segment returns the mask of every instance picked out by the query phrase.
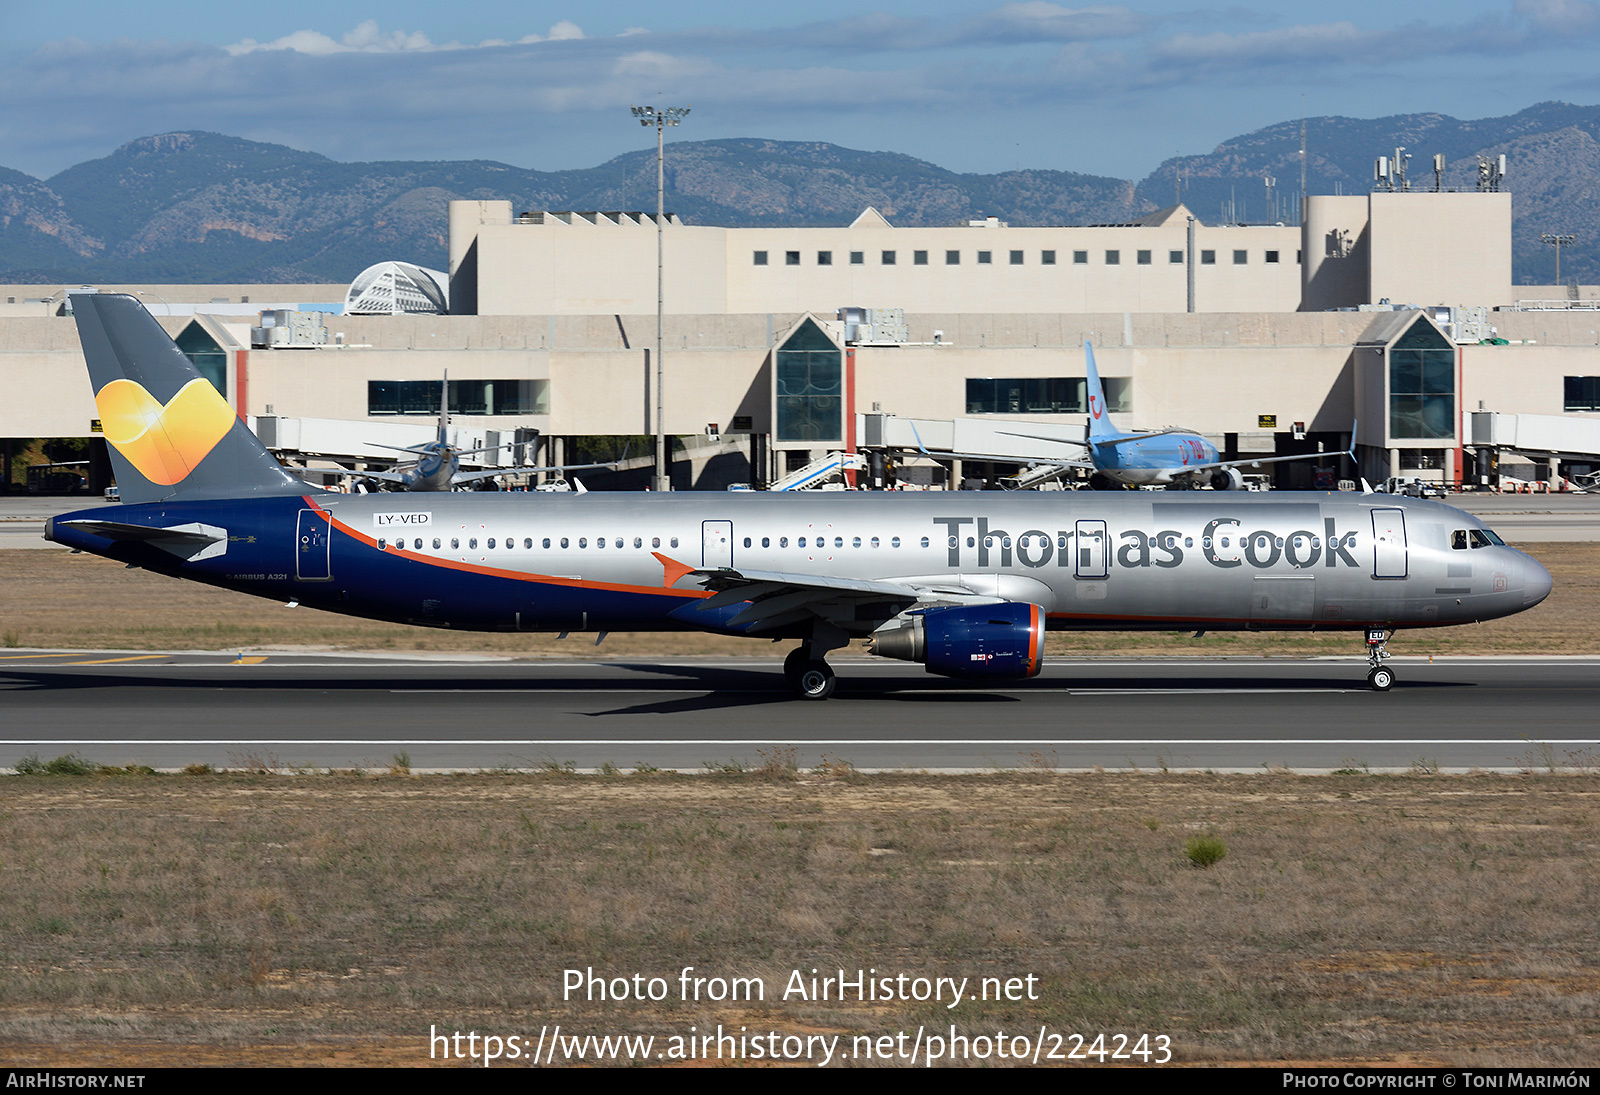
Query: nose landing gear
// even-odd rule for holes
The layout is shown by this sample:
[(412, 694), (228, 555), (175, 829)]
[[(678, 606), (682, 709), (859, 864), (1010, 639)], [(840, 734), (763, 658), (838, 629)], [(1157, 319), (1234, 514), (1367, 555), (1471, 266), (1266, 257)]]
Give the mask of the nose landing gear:
[(1381, 664), (1392, 656), (1386, 651), (1386, 644), (1392, 633), (1385, 629), (1376, 628), (1367, 630), (1366, 637), (1368, 651), (1369, 671), (1367, 677), (1370, 686), (1374, 691), (1384, 692), (1389, 690), (1394, 684), (1396, 677), (1392, 669)]

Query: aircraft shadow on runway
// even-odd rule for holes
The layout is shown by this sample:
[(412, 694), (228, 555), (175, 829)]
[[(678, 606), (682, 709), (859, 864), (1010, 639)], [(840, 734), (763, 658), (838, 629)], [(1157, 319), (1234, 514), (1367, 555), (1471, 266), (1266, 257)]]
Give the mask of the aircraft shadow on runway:
[[(275, 693), (372, 693), (384, 696), (430, 692), (443, 696), (459, 690), (466, 705), (473, 696), (498, 693), (579, 692), (598, 698), (608, 691), (608, 683), (583, 674), (545, 675), (499, 670), (492, 676), (478, 676), (447, 667), (432, 668), (420, 675), (408, 668), (404, 676), (366, 672), (350, 676), (325, 675), (319, 668), (307, 676), (283, 676), (292, 666), (279, 667), (269, 676), (242, 667), (240, 676), (229, 678), (208, 667), (202, 676), (42, 667), (0, 668), (0, 691), (71, 693), (75, 691), (121, 689), (139, 692), (173, 691), (179, 694), (222, 691), (240, 695)], [(1301, 675), (1267, 678), (1236, 671), (1225, 676), (1158, 675), (1055, 675), (1005, 683), (967, 683), (934, 676), (865, 674), (853, 677), (846, 666), (830, 704), (857, 702), (1011, 704), (1024, 702), (1028, 694), (1061, 696), (1064, 692), (1091, 703), (1103, 692), (1123, 703), (1143, 693), (1200, 697), (1229, 692), (1234, 700), (1292, 692), (1346, 693), (1363, 687), (1359, 678)], [(606, 667), (628, 673), (625, 686), (630, 693), (660, 687), (663, 696), (581, 713), (590, 718), (697, 713), (797, 703), (776, 666), (746, 668), (614, 661)], [(1392, 694), (1475, 686), (1474, 681), (1421, 681), (1401, 679)], [(828, 705), (817, 706), (819, 716), (831, 710)]]

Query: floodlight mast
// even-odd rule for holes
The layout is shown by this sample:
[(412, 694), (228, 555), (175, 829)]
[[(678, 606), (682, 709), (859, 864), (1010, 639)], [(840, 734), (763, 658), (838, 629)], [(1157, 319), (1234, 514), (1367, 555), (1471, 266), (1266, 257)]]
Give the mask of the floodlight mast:
[(664, 162), (664, 126), (677, 126), (690, 111), (690, 107), (674, 107), (632, 106), (632, 112), (642, 126), (655, 127), (657, 131), (658, 198), (656, 223), (658, 234), (658, 270), (657, 333), (655, 359), (656, 387), (656, 445), (655, 490), (666, 491), (672, 489), (667, 459), (663, 412), (663, 323), (664, 301), (663, 282)]

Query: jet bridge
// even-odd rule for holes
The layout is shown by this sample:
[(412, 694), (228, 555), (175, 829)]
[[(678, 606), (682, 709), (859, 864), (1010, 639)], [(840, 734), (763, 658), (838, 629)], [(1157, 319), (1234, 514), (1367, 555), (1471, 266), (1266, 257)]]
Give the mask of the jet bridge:
[(1581, 418), (1569, 416), (1513, 414), (1480, 411), (1471, 413), (1471, 430), (1468, 445), (1480, 452), (1479, 468), (1490, 466), (1486, 457), (1489, 453), (1516, 452), (1535, 459), (1550, 461), (1552, 479), (1561, 475), (1560, 465), (1587, 465), (1591, 473), (1600, 465), (1600, 418)]

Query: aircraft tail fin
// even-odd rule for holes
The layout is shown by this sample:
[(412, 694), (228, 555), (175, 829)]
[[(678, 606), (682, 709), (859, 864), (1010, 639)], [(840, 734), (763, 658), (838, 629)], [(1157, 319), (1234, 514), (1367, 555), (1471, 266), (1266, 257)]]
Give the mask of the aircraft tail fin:
[(448, 370), (446, 369), (443, 374), (441, 389), (441, 403), (437, 439), (438, 445), (442, 448), (449, 444), (448, 435), (449, 414), (448, 409), (449, 398), (448, 381)]
[(138, 503), (175, 499), (305, 494), (312, 488), (283, 468), (133, 295), (86, 292), (72, 294), (73, 311), (122, 502)]
[(1089, 415), (1088, 424), (1089, 440), (1097, 442), (1119, 436), (1119, 432), (1109, 418), (1102, 384), (1098, 373), (1091, 342), (1085, 341)]

